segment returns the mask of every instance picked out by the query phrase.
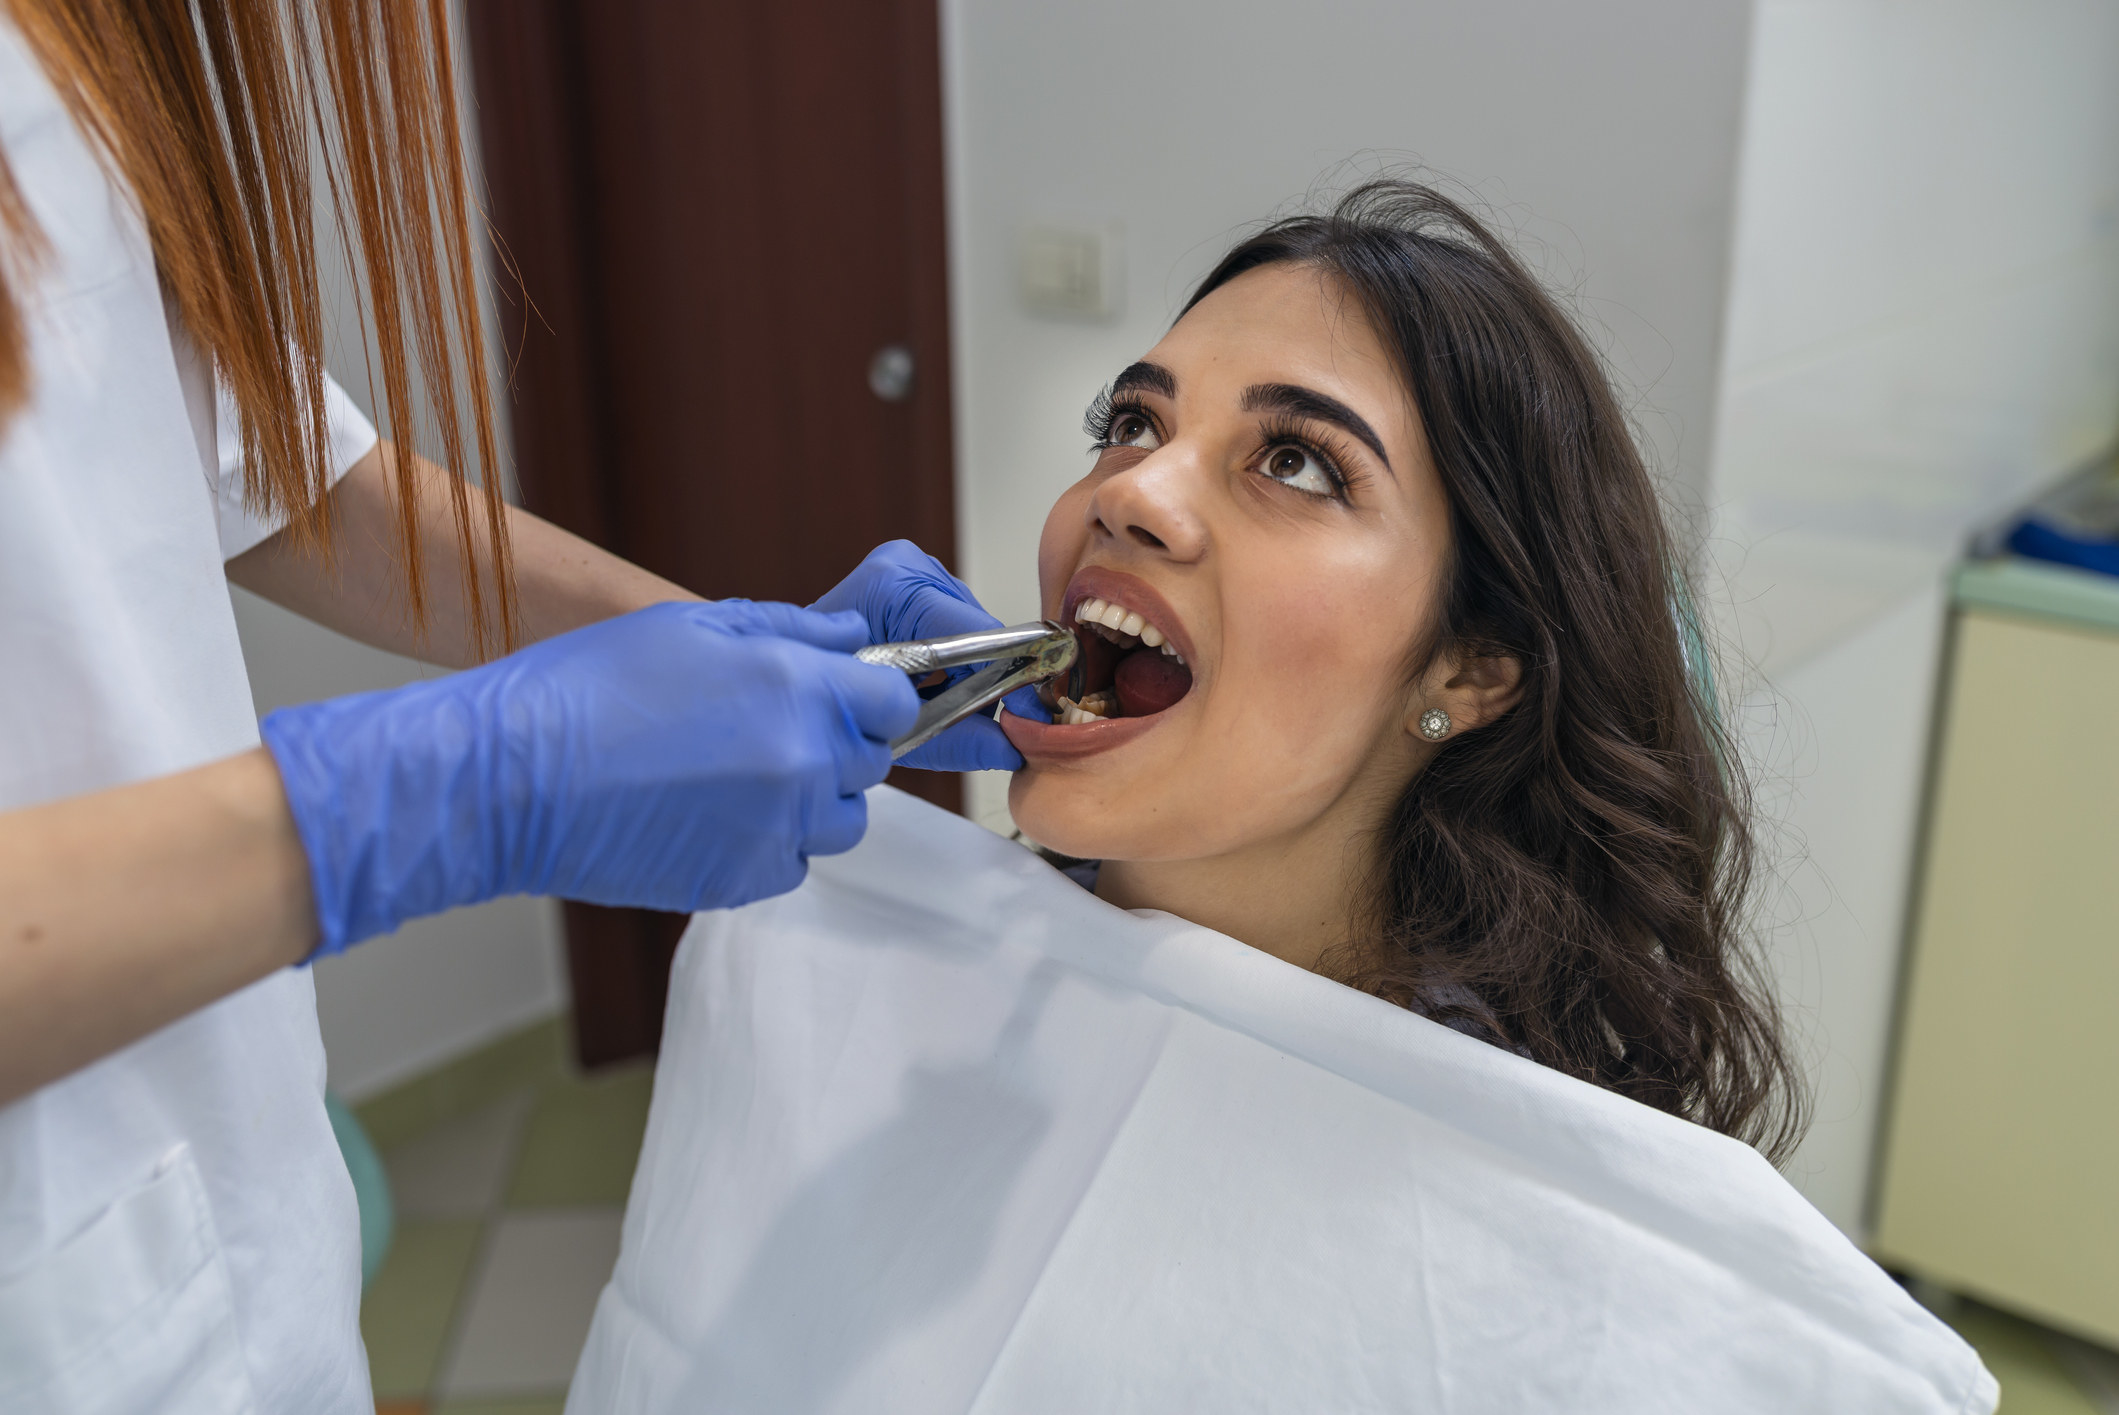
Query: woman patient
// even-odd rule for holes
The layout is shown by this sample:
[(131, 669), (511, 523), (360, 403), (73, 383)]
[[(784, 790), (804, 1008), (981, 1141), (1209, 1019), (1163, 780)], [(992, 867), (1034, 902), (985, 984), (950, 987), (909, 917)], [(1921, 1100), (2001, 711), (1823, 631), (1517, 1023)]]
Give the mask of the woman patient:
[(1168, 338), (1120, 375), (1087, 416), (1097, 462), (1051, 511), (1038, 555), (1046, 615), (1085, 628), (1086, 710), (1061, 704), (1058, 725), (1003, 720), (1028, 764), (1010, 789), (1010, 811), (1028, 836), (1065, 854), (1102, 861), (1095, 892), (1121, 908), (1160, 908), (1432, 1016), (1462, 1018), (1547, 1065), (1757, 1143), (1778, 1158), (1798, 1132), (1795, 1080), (1737, 932), (1749, 847), (1709, 708), (1697, 697), (1672, 609), (1677, 574), (1656, 498), (1609, 385), (1578, 334), (1515, 259), (1437, 197), (1384, 187), (1358, 196), (1335, 219), (1289, 222), (1242, 244), (1207, 278)]
[(1245, 240), (1208, 276), (1164, 339), (1121, 373), (1088, 413), (1094, 465), (1052, 508), (1037, 555), (1044, 610), (1083, 637), (1080, 675), (1045, 690), (1053, 721), (1001, 715), (1024, 759), (1009, 804), (1027, 837), (1088, 865), (1068, 872), (904, 796), (876, 794), (870, 839), (788, 898), (697, 921), (679, 956), (654, 1110), (619, 1261), (577, 1379), (570, 1410), (1990, 1410), (1995, 1388), (1974, 1357), (1795, 1196), (1769, 1167), (1799, 1135), (1798, 1085), (1740, 928), (1750, 854), (1740, 780), (1687, 647), (1681, 579), (1650, 481), (1597, 358), (1524, 266), (1466, 212), (1426, 187), (1386, 181)]

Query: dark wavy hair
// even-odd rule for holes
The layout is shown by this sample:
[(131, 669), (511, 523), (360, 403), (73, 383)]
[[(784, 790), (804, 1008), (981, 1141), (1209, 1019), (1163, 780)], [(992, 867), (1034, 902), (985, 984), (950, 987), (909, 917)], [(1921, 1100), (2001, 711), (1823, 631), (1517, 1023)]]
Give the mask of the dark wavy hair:
[(1279, 220), (1239, 243), (1203, 281), (1184, 308), (1251, 269), (1289, 262), (1322, 268), (1355, 299), (1400, 367), (1452, 511), (1453, 552), (1437, 622), (1422, 628), (1416, 671), (1441, 654), (1514, 657), (1523, 669), (1521, 698), (1500, 719), (1444, 744), (1395, 804), (1380, 842), (1371, 935), (1335, 952), (1328, 971), (1359, 988), (1517, 1049), (1548, 1066), (1749, 1142), (1778, 1162), (1801, 1136), (1807, 1103), (1746, 924), (1754, 858), (1748, 789), (1720, 722), (1664, 512), (1604, 366), (1571, 320), (1514, 253), (1457, 201), (1414, 181), (1371, 180), (1322, 213)]

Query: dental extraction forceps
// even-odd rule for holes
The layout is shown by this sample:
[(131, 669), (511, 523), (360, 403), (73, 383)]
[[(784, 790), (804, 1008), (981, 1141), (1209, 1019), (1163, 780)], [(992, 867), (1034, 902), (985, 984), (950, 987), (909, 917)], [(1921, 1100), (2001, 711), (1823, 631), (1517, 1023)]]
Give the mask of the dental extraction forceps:
[(861, 649), (854, 656), (865, 662), (899, 669), (917, 680), (937, 671), (979, 663), (990, 665), (951, 685), (923, 704), (912, 730), (891, 742), (893, 759), (900, 758), (958, 722), (1024, 686), (1041, 683), (1075, 667), (1079, 648), (1074, 633), (1049, 620), (935, 639), (880, 644)]

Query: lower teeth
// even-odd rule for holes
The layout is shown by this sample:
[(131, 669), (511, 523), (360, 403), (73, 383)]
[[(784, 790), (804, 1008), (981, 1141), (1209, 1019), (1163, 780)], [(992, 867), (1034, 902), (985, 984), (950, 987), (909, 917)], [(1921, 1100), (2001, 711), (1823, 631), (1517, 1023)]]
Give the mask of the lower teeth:
[(1087, 695), (1079, 702), (1063, 695), (1058, 700), (1058, 720), (1063, 725), (1077, 725), (1116, 716), (1118, 709), (1115, 693), (1108, 689)]

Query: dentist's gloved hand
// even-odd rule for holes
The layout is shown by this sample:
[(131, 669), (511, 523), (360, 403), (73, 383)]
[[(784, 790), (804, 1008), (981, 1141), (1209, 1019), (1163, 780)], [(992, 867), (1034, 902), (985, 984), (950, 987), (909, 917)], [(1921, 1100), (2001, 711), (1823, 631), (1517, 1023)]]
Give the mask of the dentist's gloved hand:
[[(1000, 627), (1000, 622), (980, 607), (968, 588), (937, 561), (906, 539), (877, 546), (847, 578), (810, 607), (818, 611), (857, 611), (867, 621), (871, 642), (880, 643), (940, 637)], [(902, 759), (906, 766), (948, 771), (1021, 769), (1024, 761), (990, 716), (974, 715)], [(1051, 718), (1032, 687), (1012, 693), (1006, 701), (1009, 712), (1043, 722)], [(973, 666), (950, 671), (951, 682), (978, 670)]]
[(858, 615), (813, 613), (790, 605), (733, 601), (663, 604), (550, 639), (478, 668), (401, 688), (275, 711), (260, 726), (281, 774), (310, 866), (323, 938), (317, 952), (329, 954), (416, 916), (511, 893), (545, 894), (594, 903), (684, 911), (741, 904), (791, 889), (805, 877), (807, 857), (849, 850), (866, 830), (864, 790), (882, 779), (891, 763), (887, 741), (911, 728), (919, 702), (905, 674), (854, 660), (869, 633)]

